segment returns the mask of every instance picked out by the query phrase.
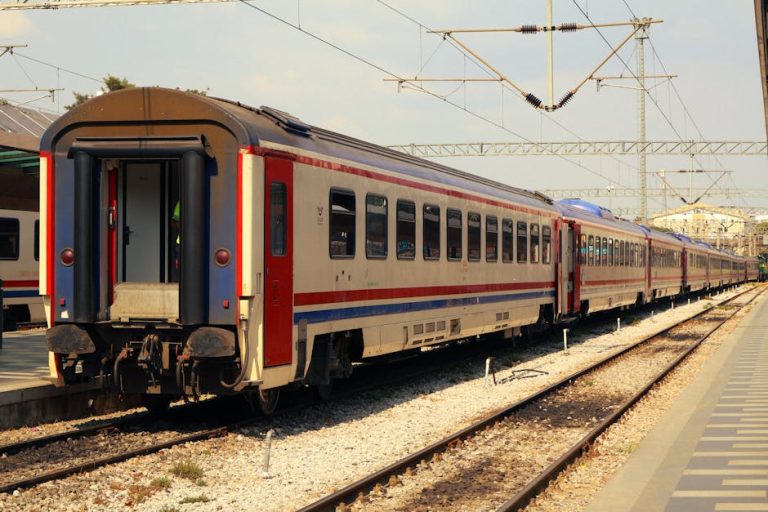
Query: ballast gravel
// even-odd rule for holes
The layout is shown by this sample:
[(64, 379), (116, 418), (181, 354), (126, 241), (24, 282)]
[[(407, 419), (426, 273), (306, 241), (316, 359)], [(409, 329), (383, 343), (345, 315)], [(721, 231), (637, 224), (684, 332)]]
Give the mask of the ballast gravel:
[[(623, 327), (620, 332), (605, 332), (609, 327), (573, 328), (567, 353), (562, 350), (562, 341), (557, 339), (537, 345), (519, 347), (509, 356), (497, 360), (496, 387), (484, 380), (484, 360), (479, 360), (473, 365), (464, 365), (406, 384), (359, 394), (354, 398), (334, 401), (275, 418), (269, 427), (273, 430), (269, 470), (264, 469), (266, 428), (245, 429), (221, 438), (189, 444), (14, 493), (0, 495), (0, 511), (114, 511), (131, 510), (164, 511), (272, 511), (295, 510), (461, 428), (489, 412), (504, 407), (649, 334), (697, 313), (713, 302), (706, 300), (656, 312), (655, 316)], [(719, 302), (729, 295), (715, 297)]]

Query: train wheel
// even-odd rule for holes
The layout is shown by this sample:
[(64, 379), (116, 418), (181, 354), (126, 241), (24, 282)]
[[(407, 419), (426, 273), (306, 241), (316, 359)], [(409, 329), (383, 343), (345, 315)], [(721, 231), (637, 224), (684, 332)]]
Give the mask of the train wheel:
[(255, 393), (260, 411), (266, 416), (273, 414), (277, 407), (280, 391), (276, 388), (263, 390), (260, 387)]
[(167, 395), (147, 394), (142, 394), (142, 402), (144, 406), (151, 414), (162, 415), (168, 411), (171, 402), (173, 401), (171, 396)]
[(331, 398), (332, 394), (333, 386), (333, 379), (330, 379), (328, 384), (320, 385), (315, 385), (313, 388), (314, 393), (317, 398), (323, 401), (327, 401)]

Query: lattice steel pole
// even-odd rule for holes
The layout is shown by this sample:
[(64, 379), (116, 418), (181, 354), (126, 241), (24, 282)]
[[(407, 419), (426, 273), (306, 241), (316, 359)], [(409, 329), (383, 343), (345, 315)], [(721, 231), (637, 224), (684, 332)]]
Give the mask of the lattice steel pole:
[[(636, 41), (637, 67), (637, 78), (639, 82), (638, 99), (638, 144), (643, 147), (646, 141), (646, 103), (644, 42), (647, 37), (647, 32), (648, 24), (645, 18), (641, 19), (635, 19), (636, 25), (640, 27), (635, 37)], [(648, 218), (647, 201), (647, 177), (646, 156), (644, 151), (641, 151), (638, 156), (638, 168), (640, 195), (640, 212), (643, 222), (647, 222)]]

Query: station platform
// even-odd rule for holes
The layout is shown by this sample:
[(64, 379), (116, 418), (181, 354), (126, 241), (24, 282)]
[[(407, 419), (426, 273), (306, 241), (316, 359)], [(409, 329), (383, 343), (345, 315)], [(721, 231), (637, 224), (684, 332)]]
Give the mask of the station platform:
[(640, 511), (694, 512), (715, 511), (768, 511), (768, 300), (761, 298), (758, 304), (739, 324), (709, 361), (703, 366), (699, 374), (598, 496), (586, 509), (591, 512)]
[(93, 412), (95, 401), (101, 399), (99, 405), (102, 409), (115, 408), (113, 404), (102, 405), (106, 400), (102, 399), (101, 384), (96, 382), (58, 388), (52, 384), (49, 377), (48, 358), (45, 342), (45, 331), (41, 329), (29, 331), (3, 332), (3, 347), (0, 351), (0, 429), (87, 416)]
[(3, 332), (3, 347), (0, 351), (0, 392), (32, 385), (50, 384), (49, 380), (48, 357), (45, 344), (45, 331), (41, 329), (30, 331)]

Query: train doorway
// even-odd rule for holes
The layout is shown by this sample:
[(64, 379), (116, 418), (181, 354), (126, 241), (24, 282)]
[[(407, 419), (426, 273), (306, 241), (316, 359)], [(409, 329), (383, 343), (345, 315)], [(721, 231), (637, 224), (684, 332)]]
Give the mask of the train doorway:
[(132, 161), (126, 162), (118, 169), (117, 190), (117, 278), (117, 282), (166, 283), (178, 283), (180, 271), (180, 241), (179, 172), (178, 160), (152, 162)]

